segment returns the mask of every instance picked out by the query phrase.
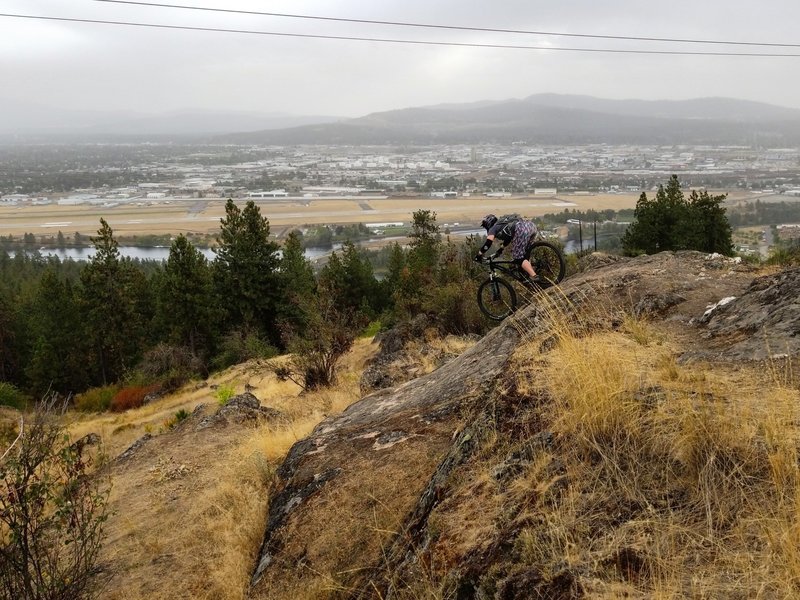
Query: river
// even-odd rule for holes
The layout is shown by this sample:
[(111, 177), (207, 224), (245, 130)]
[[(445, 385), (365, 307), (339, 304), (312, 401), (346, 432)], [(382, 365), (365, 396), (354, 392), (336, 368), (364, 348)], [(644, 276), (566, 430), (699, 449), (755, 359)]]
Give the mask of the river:
[[(155, 247), (119, 246), (121, 256), (134, 259), (162, 261), (166, 261), (169, 256), (170, 248), (165, 246)], [(85, 247), (81, 248), (40, 248), (40, 253), (44, 256), (55, 256), (62, 260), (70, 259), (80, 261), (86, 261), (94, 257), (95, 251), (93, 247)], [(342, 243), (335, 243), (329, 247), (310, 247), (305, 249), (305, 256), (312, 262), (329, 255), (334, 251), (339, 251), (342, 247)], [(356, 243), (356, 244), (374, 248), (396, 241), (407, 240), (404, 236), (373, 237)], [(454, 231), (451, 235), (460, 237), (482, 232), (482, 230), (471, 230)], [(214, 260), (216, 255), (212, 249), (206, 248), (198, 248), (208, 260)], [(8, 250), (9, 255), (14, 256), (15, 250)]]
[[(170, 247), (153, 247), (119, 246), (120, 255), (124, 257), (143, 260), (165, 261), (169, 258)], [(55, 256), (62, 260), (70, 259), (78, 261), (88, 261), (96, 254), (93, 246), (83, 248), (68, 248), (62, 249), (42, 248), (38, 251), (44, 256)], [(313, 261), (328, 255), (333, 251), (338, 251), (342, 248), (342, 243), (336, 243), (331, 247), (313, 247), (305, 249), (305, 254), (308, 259)], [(214, 260), (216, 255), (212, 249), (206, 248), (197, 248), (208, 260)], [(15, 256), (15, 250), (8, 250), (9, 256)]]

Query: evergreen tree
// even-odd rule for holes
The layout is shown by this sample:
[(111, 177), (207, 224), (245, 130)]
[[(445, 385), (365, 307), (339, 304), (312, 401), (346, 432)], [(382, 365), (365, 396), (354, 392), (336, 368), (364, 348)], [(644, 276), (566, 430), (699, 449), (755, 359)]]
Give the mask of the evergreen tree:
[(388, 271), (384, 281), (392, 292), (398, 287), (407, 263), (406, 254), (402, 247), (395, 241), (391, 247), (388, 266)]
[(188, 347), (193, 355), (205, 354), (210, 349), (213, 327), (213, 302), (211, 269), (205, 256), (191, 244), (185, 236), (179, 235), (172, 243), (169, 256), (158, 285), (158, 321), (165, 329), (169, 340), (174, 343)]
[(412, 227), (410, 247), (406, 259), (406, 263), (394, 294), (396, 307), (399, 312), (408, 315), (412, 315), (422, 310), (425, 303), (425, 296), (429, 295), (436, 276), (436, 270), (441, 249), (441, 238), (436, 220), (436, 213), (429, 210), (418, 210), (412, 214)]
[(33, 344), (33, 354), (26, 368), (26, 374), (30, 382), (30, 387), (36, 396), (41, 397), (50, 390), (65, 395), (81, 391), (87, 387), (86, 368), (87, 361), (82, 318), (77, 297), (69, 281), (62, 282), (51, 268), (42, 276), (36, 296), (32, 306), (32, 317), (29, 322), (30, 334)]
[(709, 195), (707, 191), (703, 190), (699, 194), (693, 190), (688, 200), (690, 217), (689, 224), (689, 232), (691, 236), (691, 247), (699, 251), (729, 255), (733, 254), (732, 228), (726, 216), (726, 209), (721, 205), (726, 198), (725, 194), (713, 196)]
[(83, 287), (82, 300), (85, 316), (88, 322), (87, 333), (97, 356), (100, 380), (105, 384), (116, 380), (134, 363), (140, 352), (144, 331), (140, 309), (143, 295), (142, 274), (127, 261), (123, 263), (120, 259), (117, 242), (114, 238), (112, 229), (105, 220), (101, 219), (97, 237), (92, 238), (95, 248), (95, 254), (80, 274)]
[(276, 326), (277, 309), (281, 298), (278, 274), (278, 245), (269, 240), (269, 224), (253, 201), (248, 201), (243, 210), (237, 207), (230, 198), (225, 205), (226, 215), (221, 221), (221, 228), (214, 266), (214, 278), (217, 296), (227, 315), (227, 323), (230, 328), (242, 328), (245, 332), (256, 331), (265, 334), (276, 343), (281, 339)]
[(311, 264), (305, 256), (301, 234), (296, 229), (289, 233), (283, 246), (281, 259), (279, 264), (281, 273), (282, 285), (290, 294), (306, 297), (313, 293), (316, 287), (316, 282)]
[(15, 314), (12, 308), (13, 302), (0, 287), (0, 381), (14, 382), (17, 378), (19, 361), (19, 348), (18, 339), (16, 333), (17, 328)]
[(367, 317), (371, 317), (382, 308), (379, 302), (379, 287), (374, 275), (371, 263), (361, 250), (350, 241), (346, 241), (343, 245), (341, 254), (334, 252), (320, 274), (320, 281), (321, 293), (331, 296), (339, 310), (362, 314)]
[(728, 254), (732, 252), (731, 230), (721, 203), (726, 196), (709, 196), (707, 192), (693, 192), (689, 200), (684, 197), (677, 176), (673, 175), (666, 186), (660, 186), (654, 200), (649, 200), (643, 192), (634, 211), (635, 220), (627, 229), (622, 239), (623, 248), (626, 254), (633, 255), (643, 253), (652, 254), (660, 251), (690, 249)]
[(412, 214), (412, 230), (409, 236), (411, 240), (408, 261), (411, 268), (418, 272), (432, 269), (436, 266), (441, 243), (441, 237), (436, 219), (436, 213), (429, 210), (418, 210)]
[(279, 274), (280, 286), (284, 293), (284, 299), (279, 308), (279, 320), (284, 331), (284, 338), (287, 332), (291, 331), (293, 335), (305, 335), (310, 321), (310, 317), (307, 308), (316, 291), (316, 281), (311, 264), (305, 256), (302, 240), (302, 236), (299, 231), (295, 230), (289, 233), (283, 247), (279, 267)]

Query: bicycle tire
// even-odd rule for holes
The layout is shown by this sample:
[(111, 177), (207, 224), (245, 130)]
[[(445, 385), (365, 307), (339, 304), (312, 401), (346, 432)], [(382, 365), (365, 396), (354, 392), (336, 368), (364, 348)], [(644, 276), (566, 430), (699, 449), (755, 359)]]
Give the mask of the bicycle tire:
[(564, 278), (566, 271), (566, 265), (564, 257), (561, 251), (553, 244), (549, 242), (538, 241), (531, 244), (527, 257), (536, 272), (537, 276), (534, 281), (537, 286), (544, 288), (560, 283)]
[(477, 299), (480, 310), (489, 318), (496, 321), (501, 321), (513, 313), (517, 305), (517, 300), (516, 293), (512, 286), (507, 282), (498, 278), (488, 279), (482, 283), (478, 289), (477, 295)]

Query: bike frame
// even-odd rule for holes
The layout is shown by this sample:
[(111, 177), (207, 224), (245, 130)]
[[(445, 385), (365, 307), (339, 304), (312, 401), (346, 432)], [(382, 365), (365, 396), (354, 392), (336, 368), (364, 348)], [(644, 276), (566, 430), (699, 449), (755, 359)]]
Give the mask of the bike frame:
[(493, 255), (488, 258), (485, 264), (488, 263), (489, 275), (490, 280), (494, 280), (498, 276), (496, 271), (498, 271), (507, 275), (526, 286), (531, 286), (531, 281), (523, 275), (523, 273), (513, 260), (496, 260)]

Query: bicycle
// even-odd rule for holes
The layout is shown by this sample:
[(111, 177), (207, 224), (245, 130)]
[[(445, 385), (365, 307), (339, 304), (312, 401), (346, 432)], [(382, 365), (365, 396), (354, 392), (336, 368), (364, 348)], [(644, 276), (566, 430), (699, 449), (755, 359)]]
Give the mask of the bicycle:
[(484, 259), (483, 264), (488, 264), (489, 276), (478, 288), (477, 299), (480, 310), (491, 320), (502, 321), (517, 309), (517, 295), (513, 286), (499, 275), (497, 271), (508, 276), (535, 293), (562, 282), (566, 269), (565, 259), (561, 251), (553, 243), (542, 241), (535, 241), (530, 246), (527, 256), (538, 276), (533, 279), (511, 260), (496, 260), (494, 255)]

